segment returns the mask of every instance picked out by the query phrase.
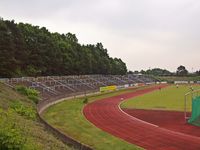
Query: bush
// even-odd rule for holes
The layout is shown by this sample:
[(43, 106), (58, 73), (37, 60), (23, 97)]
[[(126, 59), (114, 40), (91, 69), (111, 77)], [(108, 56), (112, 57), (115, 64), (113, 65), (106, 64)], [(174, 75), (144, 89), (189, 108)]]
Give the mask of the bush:
[(88, 102), (88, 98), (86, 96), (83, 101), (84, 104), (87, 104)]
[(14, 88), (20, 93), (20, 94), (28, 96), (27, 95), (27, 88), (24, 86), (19, 85)]
[(21, 129), (17, 127), (16, 127), (15, 123), (11, 122), (10, 123), (10, 118), (14, 118), (15, 116), (10, 112), (5, 112), (1, 111), (0, 114), (0, 147), (1, 150), (19, 150), (23, 149), (26, 139), (24, 137)]
[(14, 123), (12, 126), (7, 127), (3, 129), (0, 129), (0, 149), (5, 150), (20, 150), (22, 149), (25, 142), (25, 140), (21, 134), (21, 131), (19, 129), (15, 128), (15, 127)]
[(30, 95), (27, 97), (34, 102), (36, 104), (38, 104), (39, 100), (39, 97), (38, 96)]
[(10, 106), (13, 111), (14, 109), (14, 111), (22, 116), (24, 116), (29, 119), (34, 120), (36, 120), (36, 110), (32, 109), (34, 108), (28, 107), (23, 105), (20, 101), (17, 100), (13, 102), (13, 104), (12, 102)]
[(28, 88), (24, 86), (23, 86), (19, 85), (21, 86), (16, 86), (16, 90), (21, 94), (25, 95), (26, 96), (36, 104), (39, 102), (39, 91), (38, 91), (34, 89)]

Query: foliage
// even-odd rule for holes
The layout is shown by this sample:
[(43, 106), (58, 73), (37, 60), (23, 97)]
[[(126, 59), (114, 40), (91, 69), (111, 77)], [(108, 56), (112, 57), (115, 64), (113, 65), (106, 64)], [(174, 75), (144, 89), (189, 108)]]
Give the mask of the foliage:
[(18, 85), (17, 87), (16, 85), (16, 90), (21, 94), (25, 95), (26, 96), (30, 99), (36, 104), (38, 103), (39, 99), (39, 91), (38, 91), (34, 89), (28, 88), (24, 86)]
[[(40, 119), (33, 119), (26, 117), (31, 115), (32, 117), (31, 112), (32, 114), (33, 112), (33, 117), (36, 112), (36, 108), (33, 102), (31, 101), (26, 97), (18, 93), (14, 90), (0, 83), (0, 131), (3, 135), (12, 134), (8, 132), (10, 132), (12, 128), (13, 128), (18, 131), (12, 131), (17, 135), (22, 136), (22, 140), (20, 137), (19, 140), (21, 141), (22, 147), (20, 150), (65, 150), (74, 149), (66, 145), (47, 131), (44, 125), (38, 120)], [(31, 111), (25, 114), (27, 115), (27, 116), (21, 114), (15, 111), (13, 108), (20, 107), (23, 105), (22, 107), (24, 107), (26, 111)], [(15, 103), (17, 99), (19, 103), (22, 103), (15, 107), (14, 103)], [(1, 150), (6, 150), (6, 147), (2, 148), (1, 144), (0, 149)], [(0, 137), (2, 141), (2, 136), (0, 136)], [(6, 142), (5, 140), (4, 143)]]
[(157, 79), (161, 81), (167, 81), (169, 83), (174, 83), (174, 81), (189, 81), (187, 82), (191, 81), (195, 81), (193, 82), (200, 81), (200, 76), (160, 76), (158, 77), (159, 76), (155, 77)]
[(133, 73), (138, 74), (138, 73), (150, 75), (156, 76), (160, 76), (162, 78), (164, 76), (178, 76), (182, 77), (184, 76), (189, 77), (193, 77), (200, 76), (200, 70), (193, 73), (194, 72), (189, 73), (187, 69), (186, 70), (185, 66), (181, 65), (177, 68), (176, 72), (171, 72), (165, 69), (157, 68), (149, 69), (145, 71), (146, 70), (141, 70), (140, 72), (136, 71), (132, 72), (133, 71), (129, 71), (128, 73), (133, 74)]
[(88, 98), (86, 96), (83, 101), (84, 104), (87, 104), (88, 102)]
[(154, 69), (149, 69), (145, 71), (143, 70), (141, 70), (141, 73), (144, 74), (152, 75), (157, 76), (169, 76), (173, 74), (169, 71), (165, 69), (157, 68), (152, 68)]
[(16, 126), (17, 125), (13, 122), (10, 122), (8, 118), (12, 118), (14, 117), (12, 113), (8, 111), (8, 112), (1, 111), (0, 116), (0, 123), (1, 121), (0, 128), (0, 149), (7, 150), (20, 150), (24, 148), (24, 145), (26, 140), (20, 128)]
[(38, 104), (39, 100), (39, 97), (34, 95), (28, 95), (28, 98), (34, 102), (36, 104)]
[(73, 75), (90, 74), (125, 74), (127, 71), (126, 65), (121, 59), (109, 57), (107, 50), (103, 47), (102, 43), (98, 43), (94, 45), (83, 45), (79, 44), (76, 35), (71, 33), (63, 34), (55, 33), (51, 33), (44, 27), (34, 26), (30, 24), (26, 24), (22, 23), (16, 24), (13, 20), (11, 21), (0, 19), (0, 61), (1, 59), (0, 68), (0, 77), (19, 77), (24, 76), (59, 75), (68, 75), (75, 74)]
[(194, 73), (199, 76), (200, 76), (200, 70), (199, 70)]
[(16, 100), (12, 103), (11, 103), (10, 107), (16, 112), (21, 115), (27, 117), (29, 119), (36, 120), (36, 110), (29, 106), (29, 107), (26, 106), (21, 103), (20, 101)]
[(179, 76), (186, 76), (188, 73), (187, 68), (186, 70), (185, 66), (180, 65), (177, 69), (176, 74)]

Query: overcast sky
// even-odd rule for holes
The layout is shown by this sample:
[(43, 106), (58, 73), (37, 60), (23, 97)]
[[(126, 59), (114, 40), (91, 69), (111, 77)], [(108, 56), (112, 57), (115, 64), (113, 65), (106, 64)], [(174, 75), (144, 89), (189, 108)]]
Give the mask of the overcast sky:
[(176, 68), (180, 65), (185, 65), (189, 71), (195, 71), (200, 69), (200, 0), (0, 0), (0, 16), (9, 20), (13, 19), (18, 22), (30, 23), (34, 25), (45, 26), (52, 32), (66, 33), (68, 32), (75, 33), (81, 44), (94, 44), (101, 41), (111, 57), (119, 57), (126, 63), (129, 70), (138, 70), (152, 68), (156, 67), (165, 68), (171, 71), (176, 71)]

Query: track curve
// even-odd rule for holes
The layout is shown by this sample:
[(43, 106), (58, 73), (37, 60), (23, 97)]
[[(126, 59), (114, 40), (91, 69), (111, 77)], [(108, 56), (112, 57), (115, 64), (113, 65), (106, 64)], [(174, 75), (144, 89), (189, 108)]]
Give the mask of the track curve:
[[(156, 125), (163, 128), (178, 132), (199, 137), (200, 137), (200, 127), (195, 126), (187, 123), (185, 121), (184, 114), (183, 112), (175, 111), (159, 110), (155, 110), (137, 109), (132, 109), (124, 108), (123, 111), (124, 111), (130, 115), (137, 118), (148, 122)], [(189, 112), (188, 115), (191, 115)]]
[(89, 104), (84, 107), (83, 112), (86, 118), (96, 126), (101, 129), (130, 143), (135, 144), (142, 147), (146, 149), (159, 150), (179, 150), (177, 149), (186, 150), (196, 150), (200, 149), (200, 137), (193, 136), (165, 129), (145, 122), (124, 113), (119, 107), (120, 102), (126, 99), (132, 98), (159, 89), (160, 86), (154, 86), (156, 87), (151, 87), (124, 94), (117, 96), (112, 97), (103, 99)]

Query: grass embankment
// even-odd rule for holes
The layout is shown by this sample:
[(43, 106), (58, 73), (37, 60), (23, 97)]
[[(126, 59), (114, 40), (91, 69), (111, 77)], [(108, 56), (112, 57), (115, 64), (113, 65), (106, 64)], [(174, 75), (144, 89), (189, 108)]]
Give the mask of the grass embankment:
[[(121, 104), (121, 108), (128, 108), (147, 109), (158, 109), (167, 110), (184, 111), (184, 94), (190, 91), (190, 86), (188, 85), (179, 85), (178, 89), (177, 87), (173, 85), (162, 89), (161, 90), (157, 90), (153, 92), (140, 96), (134, 98), (126, 101)], [(188, 100), (187, 106), (187, 110), (190, 111), (191, 111), (191, 99), (190, 101)], [(200, 86), (194, 85), (193, 88), (195, 89), (200, 88)]]
[[(138, 147), (128, 143), (127, 142), (113, 136), (99, 129), (92, 124), (88, 121), (87, 120), (82, 113), (82, 110), (84, 106), (84, 98), (78, 98), (80, 99), (75, 99), (64, 101), (48, 108), (44, 113), (43, 116), (46, 121), (64, 133), (65, 133), (70, 136), (77, 140), (81, 141), (81, 142), (91, 146), (93, 148), (97, 150), (125, 150), (142, 149)], [(107, 93), (99, 95), (93, 96), (88, 97), (88, 101), (89, 103), (100, 99), (117, 95), (127, 92), (132, 92), (129, 90), (122, 90), (124, 91), (120, 91), (111, 93)]]
[[(0, 83), (0, 149), (5, 150), (9, 149), (22, 150), (63, 150), (72, 149), (61, 142), (53, 136), (53, 135), (46, 131), (44, 127), (38, 120), (36, 112), (37, 92), (33, 90), (22, 88), (24, 87), (18, 87), (18, 92)], [(25, 94), (25, 95), (18, 94), (19, 92)]]

